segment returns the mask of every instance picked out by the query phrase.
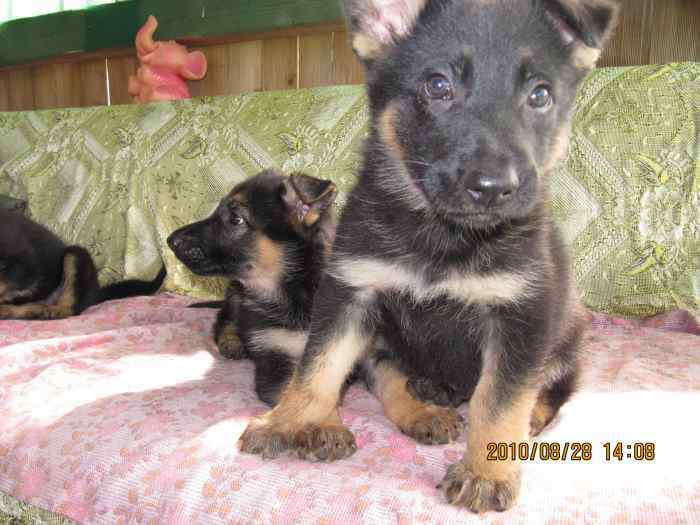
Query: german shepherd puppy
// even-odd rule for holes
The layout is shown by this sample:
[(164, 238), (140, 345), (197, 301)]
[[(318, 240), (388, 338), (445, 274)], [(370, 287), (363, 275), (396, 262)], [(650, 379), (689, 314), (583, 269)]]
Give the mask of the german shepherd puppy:
[(65, 318), (79, 314), (89, 307), (105, 301), (139, 295), (150, 295), (159, 289), (166, 275), (164, 267), (153, 281), (127, 280), (103, 287), (99, 286), (95, 264), (88, 251), (79, 246), (67, 246), (54, 234), (44, 227), (17, 212), (0, 210), (0, 319), (48, 320)]
[[(577, 349), (585, 323), (570, 276), (568, 257), (551, 216), (548, 185), (551, 172), (565, 154), (577, 86), (595, 63), (614, 23), (616, 7), (604, 0), (344, 0), (353, 47), (365, 66), (372, 125), (359, 178), (342, 216), (328, 266), (314, 300), (310, 334), (298, 368), (272, 411), (252, 421), (240, 439), (241, 451), (273, 457), (289, 451), (307, 459), (335, 460), (355, 452), (354, 437), (341, 421), (336, 409), (344, 380), (358, 361), (368, 362), (374, 392), (382, 401), (387, 417), (409, 434), (426, 426), (438, 433), (454, 427), (455, 411), (419, 400), (409, 392), (407, 376), (423, 376), (435, 384), (446, 384), (470, 400), (466, 456), (449, 468), (440, 486), (449, 502), (478, 512), (507, 509), (515, 503), (520, 487), (520, 465), (514, 461), (487, 461), (487, 444), (525, 441), (549, 423), (575, 388), (578, 369)], [(384, 334), (386, 348), (379, 350), (371, 343), (378, 328)]]
[[(224, 198), (210, 217), (176, 230), (168, 239), (168, 244), (180, 261), (197, 275), (223, 275), (231, 280), (223, 307), (218, 314), (214, 329), (214, 338), (222, 355), (234, 359), (251, 358), (256, 366), (256, 392), (265, 403), (275, 405), (305, 347), (313, 298), (335, 234), (335, 215), (333, 207), (337, 192), (332, 182), (300, 174), (287, 176), (272, 170), (267, 170), (239, 184)], [(214, 306), (218, 303), (205, 303), (197, 306)]]

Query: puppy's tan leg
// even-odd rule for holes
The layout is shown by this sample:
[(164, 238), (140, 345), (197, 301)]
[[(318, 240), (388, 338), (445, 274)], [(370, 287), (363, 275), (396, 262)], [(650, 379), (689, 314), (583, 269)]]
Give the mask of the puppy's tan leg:
[[(466, 507), (475, 512), (483, 512), (491, 510), (506, 510), (514, 504), (520, 489), (520, 464), (511, 460), (497, 461), (489, 460), (487, 456), (489, 443), (518, 443), (528, 441), (530, 426), (530, 420), (537, 397), (537, 390), (526, 386), (508, 387), (498, 369), (493, 350), (486, 350), (482, 374), (469, 406), (467, 441), (467, 451), (463, 459), (449, 468), (441, 487), (450, 503)], [(504, 390), (510, 392), (506, 399), (503, 395)]]
[[(252, 421), (240, 439), (240, 447), (243, 452), (261, 454), (265, 457), (276, 457), (286, 452), (296, 453), (300, 457), (311, 460), (330, 461), (347, 457), (357, 449), (351, 432), (342, 423), (336, 410), (343, 384), (357, 361), (363, 356), (370, 341), (369, 333), (364, 327), (366, 309), (352, 301), (352, 297), (335, 287), (326, 290), (328, 296), (315, 299), (324, 310), (317, 325), (312, 327), (312, 333), (296, 373), (284, 390), (277, 406), (265, 415)], [(326, 302), (330, 296), (335, 303), (334, 291), (348, 307), (338, 307), (336, 303), (333, 317), (323, 317), (331, 311)]]
[(239, 305), (240, 298), (234, 286), (229, 286), (226, 292), (226, 296), (224, 306), (219, 310), (214, 327), (214, 338), (221, 355), (226, 358), (233, 359), (243, 359), (243, 346), (236, 326), (240, 304)]
[(378, 363), (370, 362), (368, 373), (372, 391), (382, 403), (387, 417), (404, 433), (421, 443), (431, 445), (444, 444), (455, 441), (463, 431), (463, 420), (453, 408), (446, 408), (423, 402), (411, 395), (407, 388), (408, 378), (389, 361), (385, 360)]

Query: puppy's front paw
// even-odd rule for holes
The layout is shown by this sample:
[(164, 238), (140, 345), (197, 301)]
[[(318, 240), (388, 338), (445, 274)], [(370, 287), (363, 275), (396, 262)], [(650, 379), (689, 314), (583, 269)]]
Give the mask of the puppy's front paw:
[(239, 447), (242, 452), (252, 454), (260, 455), (265, 459), (271, 459), (279, 457), (290, 449), (291, 437), (289, 433), (280, 430), (267, 421), (267, 417), (262, 417), (253, 419), (239, 439)]
[(414, 376), (408, 379), (406, 387), (409, 393), (417, 400), (434, 404), (440, 406), (448, 406), (457, 407), (466, 400), (466, 396), (459, 394), (448, 385), (438, 384), (424, 377)]
[(261, 455), (266, 459), (276, 458), (286, 453), (292, 453), (303, 459), (311, 461), (333, 461), (346, 458), (354, 453), (357, 449), (353, 434), (343, 425), (339, 423), (329, 423), (313, 425), (307, 425), (297, 430), (281, 430), (271, 423), (264, 416), (252, 420), (239, 440), (241, 452)]
[(456, 441), (464, 428), (464, 419), (453, 409), (426, 405), (426, 406), (414, 413), (409, 421), (399, 427), (403, 433), (414, 439), (420, 443), (428, 445), (441, 445)]
[(326, 424), (324, 425), (310, 425), (297, 432), (294, 439), (294, 447), (299, 457), (310, 461), (321, 461), (328, 462), (346, 458), (353, 454), (357, 449), (354, 437), (348, 428), (341, 424)]
[(221, 355), (226, 358), (231, 359), (238, 360), (243, 358), (243, 346), (239, 337), (233, 324), (227, 324), (216, 336), (216, 343)]
[(490, 511), (505, 511), (514, 505), (520, 489), (520, 478), (519, 471), (515, 471), (512, 477), (507, 480), (491, 480), (476, 475), (462, 462), (451, 465), (439, 487), (444, 493), (449, 503), (459, 506), (465, 507), (474, 512), (479, 513)]

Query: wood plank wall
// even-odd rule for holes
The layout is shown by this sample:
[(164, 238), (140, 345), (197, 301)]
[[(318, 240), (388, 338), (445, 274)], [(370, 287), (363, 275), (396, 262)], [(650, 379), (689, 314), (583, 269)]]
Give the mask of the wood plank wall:
[[(303, 88), (326, 85), (362, 83), (363, 79), (362, 69), (349, 48), (345, 31), (340, 25), (296, 32), (287, 30), (279, 34), (255, 35), (244, 41), (195, 46), (207, 54), (210, 72), (203, 81), (191, 84), (192, 95), (223, 95), (254, 91)], [(129, 49), (100, 56), (59, 58), (50, 62), (0, 70), (0, 111), (76, 107), (107, 104), (107, 74), (112, 104), (131, 103), (127, 90), (127, 78), (137, 69), (137, 61)], [(617, 66), (692, 60), (700, 62), (700, 0), (622, 0), (622, 17), (613, 41), (601, 59), (600, 66)]]

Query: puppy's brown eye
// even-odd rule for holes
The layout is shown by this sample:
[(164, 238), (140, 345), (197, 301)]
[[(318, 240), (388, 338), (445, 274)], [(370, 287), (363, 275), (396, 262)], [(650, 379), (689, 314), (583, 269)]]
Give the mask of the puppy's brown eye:
[(245, 222), (243, 218), (235, 214), (232, 214), (230, 220), (231, 224), (237, 226), (241, 225)]
[(451, 83), (448, 78), (443, 75), (436, 74), (429, 77), (426, 82), (424, 88), (426, 94), (429, 98), (437, 100), (453, 100), (453, 88)]
[(548, 87), (544, 85), (540, 85), (535, 88), (530, 95), (528, 99), (528, 104), (534, 109), (542, 111), (547, 109), (551, 106), (553, 102), (553, 98), (551, 93)]

